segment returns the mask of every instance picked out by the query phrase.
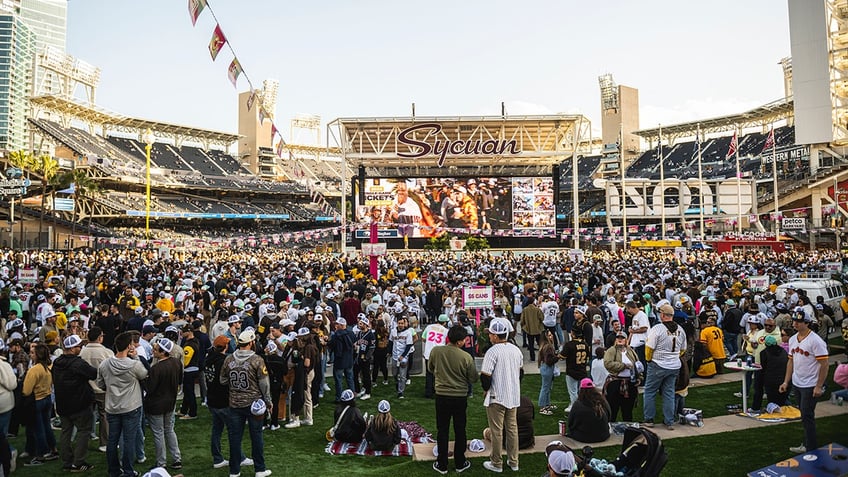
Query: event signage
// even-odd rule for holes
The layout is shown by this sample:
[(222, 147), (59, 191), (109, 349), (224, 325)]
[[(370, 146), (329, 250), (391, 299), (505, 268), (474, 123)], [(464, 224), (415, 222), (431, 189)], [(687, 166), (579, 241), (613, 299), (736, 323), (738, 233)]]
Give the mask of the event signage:
[(368, 256), (381, 256), (386, 255), (387, 247), (387, 243), (362, 243), (361, 248), (362, 254)]
[(748, 282), (749, 288), (753, 291), (764, 291), (768, 289), (770, 284), (770, 279), (768, 275), (763, 275), (759, 276), (748, 276)]
[(13, 179), (0, 179), (0, 196), (21, 195), (26, 193), (26, 190), (31, 184), (30, 180), (25, 178), (15, 178)]
[(827, 272), (834, 273), (839, 273), (841, 272), (843, 267), (842, 262), (826, 262), (825, 265), (825, 269)]
[(783, 230), (799, 230), (803, 231), (806, 227), (806, 223), (805, 218), (801, 217), (783, 217), (781, 226)]
[[(437, 163), (439, 167), (443, 166), (448, 156), (492, 156), (517, 155), (522, 152), (515, 139), (505, 140), (491, 138), (486, 140), (476, 139), (458, 139), (454, 140), (448, 139), (442, 133), (442, 125), (437, 123), (422, 123), (402, 130), (397, 137), (399, 142), (410, 147), (410, 152), (401, 152), (397, 154), (401, 157), (414, 159), (432, 155), (438, 158)], [(420, 132), (420, 138), (415, 135)]]
[(493, 287), (489, 286), (485, 287), (463, 287), (463, 308), (470, 309), (477, 309), (490, 308), (492, 305), (494, 297)]
[(37, 284), (38, 280), (38, 269), (34, 268), (22, 268), (18, 270), (18, 282), (21, 284), (26, 284), (33, 285)]
[[(685, 214), (699, 214), (698, 201), (703, 196), (704, 216), (735, 216), (740, 213), (747, 214), (752, 210), (754, 202), (753, 194), (755, 183), (750, 179), (700, 180), (696, 178), (683, 180), (675, 179), (658, 180), (639, 178), (626, 178), (624, 194), (626, 200), (622, 200), (622, 188), (620, 179), (614, 180), (598, 179), (594, 181), (594, 186), (606, 190), (609, 217), (623, 217), (625, 210), (628, 218), (656, 218), (665, 215), (678, 217)], [(669, 197), (677, 200), (673, 206), (668, 201)], [(665, 206), (659, 206), (666, 198)], [(626, 207), (622, 208), (622, 203), (627, 203)]]

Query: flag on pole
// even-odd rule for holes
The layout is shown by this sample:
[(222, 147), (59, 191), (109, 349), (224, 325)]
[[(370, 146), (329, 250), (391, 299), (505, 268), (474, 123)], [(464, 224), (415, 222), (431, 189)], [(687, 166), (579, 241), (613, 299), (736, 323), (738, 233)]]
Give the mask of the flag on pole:
[(252, 110), (252, 107), (255, 101), (256, 97), (257, 94), (255, 90), (251, 90), (251, 94), (248, 96), (246, 104), (247, 105), (247, 109), (248, 111)]
[(276, 150), (276, 155), (281, 158), (282, 156), (282, 152), (284, 143), (281, 138), (281, 140), (278, 142)]
[(278, 130), (275, 125), (276, 124), (272, 124), (271, 135), (272, 143), (278, 132)]
[(189, 11), (193, 26), (195, 26), (197, 19), (206, 6), (206, 0), (189, 0), (188, 5)]
[(766, 140), (762, 151), (761, 154), (765, 153), (768, 150), (774, 147), (775, 145), (774, 130), (773, 127), (770, 131), (768, 136)]
[(738, 140), (737, 131), (734, 131), (734, 134), (731, 140), (728, 151), (726, 156), (726, 160), (727, 159), (735, 155), (737, 151), (738, 145)]
[(237, 88), (237, 82), (238, 78), (243, 71), (238, 60), (234, 58), (228, 68), (228, 77), (233, 86)]
[(265, 120), (267, 116), (265, 112), (263, 107), (260, 104), (259, 111), (259, 118), (260, 124), (264, 123), (264, 119)]
[(222, 31), (220, 25), (216, 25), (213, 34), (209, 44), (209, 50), (212, 57), (213, 61), (215, 61), (220, 51), (224, 45), (227, 41), (225, 36)]
[(698, 153), (700, 149), (700, 134), (698, 133), (695, 138), (692, 158), (697, 157)]

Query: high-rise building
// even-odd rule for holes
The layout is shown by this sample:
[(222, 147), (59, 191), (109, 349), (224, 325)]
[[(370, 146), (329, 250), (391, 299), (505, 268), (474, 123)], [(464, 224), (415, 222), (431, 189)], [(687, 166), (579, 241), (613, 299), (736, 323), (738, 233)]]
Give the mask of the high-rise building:
[(27, 116), (29, 112), (29, 99), (32, 89), (32, 67), (36, 46), (35, 33), (16, 15), (0, 14), (0, 149), (11, 150), (28, 149), (28, 138)]
[(67, 32), (67, 0), (21, 0), (19, 13), (21, 18), (32, 30), (36, 36), (36, 50), (40, 51), (49, 46), (64, 52), (66, 48)]

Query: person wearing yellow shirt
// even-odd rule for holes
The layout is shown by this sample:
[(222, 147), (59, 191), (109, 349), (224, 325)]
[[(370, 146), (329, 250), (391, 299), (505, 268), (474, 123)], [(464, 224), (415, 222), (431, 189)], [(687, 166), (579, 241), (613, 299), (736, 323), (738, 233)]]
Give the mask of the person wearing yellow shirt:
[(201, 353), (199, 341), (194, 335), (194, 329), (190, 322), (183, 326), (181, 331), (184, 342), (183, 348), (184, 352), (183, 362), (184, 366), (183, 375), (183, 389), (184, 397), (180, 410), (182, 420), (197, 418), (197, 401), (195, 393), (195, 382), (200, 375), (200, 359)]
[(34, 407), (30, 412), (34, 413), (33, 424), (36, 451), (30, 463), (32, 465), (39, 465), (45, 461), (58, 459), (55, 437), (51, 427), (50, 414), (53, 408), (51, 396), (52, 380), (50, 350), (45, 344), (39, 343), (31, 348), (30, 355), (33, 365), (27, 373), (24, 379), (22, 393), (24, 397), (34, 396)]
[(170, 314), (174, 313), (175, 309), (174, 303), (169, 299), (164, 291), (159, 291), (159, 299), (154, 306), (163, 312), (167, 312)]

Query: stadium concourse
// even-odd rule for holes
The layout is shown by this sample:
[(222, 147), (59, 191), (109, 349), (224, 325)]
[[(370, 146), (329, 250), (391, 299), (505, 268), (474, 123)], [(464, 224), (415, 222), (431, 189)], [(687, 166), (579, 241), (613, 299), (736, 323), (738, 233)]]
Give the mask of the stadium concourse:
[[(127, 330), (140, 333), (139, 359), (146, 361), (147, 345), (159, 350), (170, 348), (172, 342), (184, 348), (188, 364), (197, 351), (199, 337), (228, 343), (256, 336), (256, 352), (266, 361), (275, 381), (282, 383), (285, 370), (273, 364), (303, 346), (317, 347), (316, 373), (311, 385), (314, 400), (309, 404), (295, 385), (272, 403), (293, 413), (268, 420), (264, 443), (270, 449), (308, 434), (320, 441), (326, 429), (308, 426), (314, 423), (332, 424), (331, 407), (324, 404), (348, 388), (367, 400), (373, 376), (375, 394), (392, 399), (403, 418), (433, 422), (428, 410), (404, 407), (402, 396), (415, 403), (419, 396), (404, 396), (402, 382), (389, 383), (386, 371), (379, 383), (382, 365), (391, 360), (391, 347), (358, 365), (366, 367), (351, 381), (325, 371), (341, 363), (338, 355), (330, 360), (326, 338), (343, 332), (340, 322), (356, 330), (360, 338), (373, 326), (379, 333), (402, 334), (405, 319), (416, 336), (443, 315), (446, 325), (466, 328), (472, 338), (463, 348), (473, 355), (482, 355), (488, 345), (484, 331), (488, 320), (503, 316), (521, 330), (514, 306), (539, 301), (558, 304), (557, 324), (569, 329), (576, 310), (586, 310), (586, 305), (607, 307), (610, 318), (597, 323), (612, 330), (623, 316), (627, 330), (632, 310), (619, 314), (620, 306), (631, 303), (655, 322), (658, 309), (671, 302), (689, 324), (698, 323), (695, 307), (726, 312), (737, 304), (781, 321), (787, 304), (795, 305), (788, 293), (783, 303), (772, 290), (794, 274), (823, 271), (827, 263), (842, 258), (832, 251), (716, 254), (710, 251), (692, 251), (682, 262), (679, 255), (665, 251), (586, 254), (582, 260), (573, 260), (568, 252), (514, 253), (466, 253), (460, 258), (451, 252), (400, 252), (381, 257), (378, 279), (369, 278), (366, 258), (306, 252), (276, 247), (228, 247), (175, 250), (165, 254), (141, 248), (101, 249), (93, 253), (37, 250), (3, 250), (0, 256), (0, 312), (7, 319), (1, 333), (5, 352), (25, 383), (35, 368), (21, 348), (30, 342), (56, 357), (62, 353), (62, 345), (85, 347), (91, 332), (105, 348), (112, 348), (117, 334)], [(198, 396), (184, 390), (181, 409), (184, 415), (176, 429), (182, 446), (193, 449), (193, 459), (173, 462), (142, 453), (129, 461), (165, 464), (194, 476), (215, 463), (206, 442), (199, 445), (184, 433), (182, 423), (208, 411), (199, 406), (211, 391), (200, 386)], [(44, 444), (38, 436), (17, 429), (25, 421), (20, 405), (9, 409), (19, 463), (56, 471), (60, 464), (49, 462), (59, 456), (55, 443)], [(483, 308), (478, 325), (473, 311), (462, 308), (462, 290), (471, 286), (493, 286), (492, 307)], [(811, 308), (825, 335), (843, 313), (838, 309)], [(418, 341), (411, 356), (412, 390), (420, 391), (424, 379), (420, 377), (422, 340)], [(70, 470), (103, 466), (100, 454), (92, 451), (82, 462), (66, 463)], [(750, 276), (767, 276), (772, 288), (759, 291), (747, 286)], [(76, 398), (57, 392), (56, 405), (59, 410)], [(565, 386), (555, 385), (555, 401), (564, 402)], [(298, 415), (302, 406), (317, 406), (312, 414)], [(774, 444), (795, 444), (796, 437), (787, 437)], [(512, 338), (518, 347), (524, 340), (520, 332)], [(290, 417), (288, 429), (279, 428)], [(526, 393), (535, 399), (535, 387)], [(100, 449), (107, 445), (101, 434)]]

